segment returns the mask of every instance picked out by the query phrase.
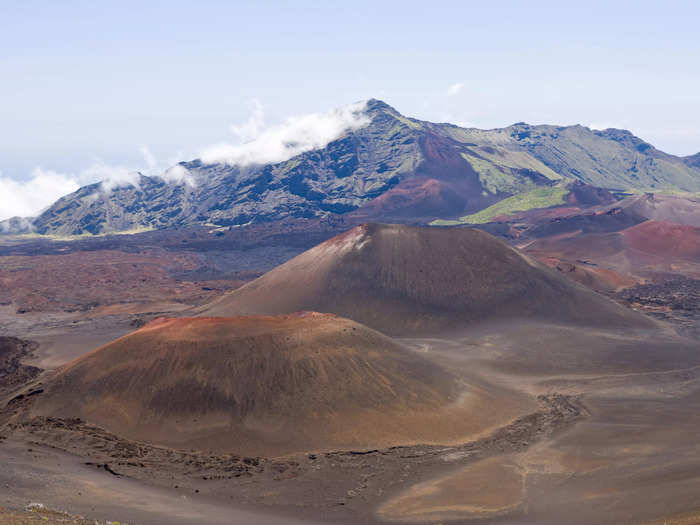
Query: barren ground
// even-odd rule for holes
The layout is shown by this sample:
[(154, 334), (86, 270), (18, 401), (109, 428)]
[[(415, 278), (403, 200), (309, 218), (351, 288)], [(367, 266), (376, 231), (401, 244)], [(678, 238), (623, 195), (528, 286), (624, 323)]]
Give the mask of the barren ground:
[[(197, 290), (185, 300), (173, 301), (172, 290), (180, 289), (182, 276), (165, 277), (162, 298), (152, 301), (135, 300), (141, 285), (129, 289), (133, 297), (111, 301), (103, 295), (100, 303), (70, 312), (42, 307), (20, 314), (14, 302), (0, 307), (0, 335), (36, 342), (11, 346), (18, 352), (3, 361), (5, 391), (0, 393), (0, 523), (81, 523), (81, 519), (140, 524), (237, 523), (285, 524), (308, 523), (439, 523), (558, 524), (700, 524), (700, 351), (696, 280), (663, 280), (615, 294), (618, 300), (661, 320), (655, 329), (621, 331), (536, 323), (487, 323), (462, 333), (446, 333), (432, 339), (406, 338), (402, 343), (470, 383), (492, 402), (483, 406), (483, 425), (462, 443), (316, 451), (279, 457), (252, 457), (159, 447), (124, 439), (86, 421), (43, 418), (21, 420), (17, 417), (41, 395), (43, 377), (23, 367), (33, 365), (50, 370), (131, 331), (155, 316), (183, 312), (217, 290)], [(231, 279), (212, 269), (218, 254), (205, 263), (211, 267), (186, 273), (190, 283)], [(69, 514), (26, 512), (25, 505), (36, 501)], [(289, 257), (278, 251), (257, 260)], [(208, 238), (194, 237), (191, 242), (209, 243)], [(60, 245), (51, 244), (40, 248), (48, 252)]]
[[(355, 523), (394, 521), (428, 523), (469, 521), (477, 517), (493, 523), (635, 523), (652, 522), (666, 516), (685, 521), (700, 507), (696, 496), (700, 490), (700, 452), (695, 439), (700, 425), (700, 361), (697, 342), (679, 336), (666, 324), (653, 335), (647, 332), (614, 333), (526, 323), (521, 325), (491, 326), (439, 339), (403, 339), (404, 344), (483, 389), (520, 401), (523, 413), (504, 426), (484, 428), (482, 435), (460, 445), (398, 447), (313, 453), (272, 458), (252, 458), (164, 448), (128, 441), (83, 421), (40, 418), (5, 426), (0, 451), (6, 498), (0, 505), (18, 510), (34, 499), (78, 515), (143, 523), (192, 523), (194, 513), (199, 521), (241, 523), (259, 511), (273, 523), (294, 523), (294, 519)], [(38, 394), (3, 404), (6, 419), (30, 404)], [(501, 487), (498, 498), (478, 487)], [(26, 386), (25, 395), (41, 387), (36, 383)], [(49, 475), (50, 484), (38, 482)]]

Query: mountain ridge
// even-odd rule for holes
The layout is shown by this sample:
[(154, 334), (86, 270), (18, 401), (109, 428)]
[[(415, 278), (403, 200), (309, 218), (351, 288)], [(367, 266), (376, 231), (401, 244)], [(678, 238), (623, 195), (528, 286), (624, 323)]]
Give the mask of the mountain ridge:
[(32, 221), (36, 233), (70, 235), (109, 233), (137, 229), (154, 229), (196, 224), (225, 227), (296, 218), (318, 218), (341, 215), (367, 220), (425, 223), (435, 219), (460, 217), (479, 211), (503, 199), (537, 188), (578, 181), (594, 186), (622, 190), (667, 190), (700, 191), (700, 156), (678, 157), (666, 154), (626, 130), (609, 129), (600, 131), (580, 126), (531, 125), (520, 122), (504, 128), (484, 130), (428, 122), (406, 117), (381, 100), (369, 99), (364, 110), (370, 122), (356, 129), (348, 130), (321, 148), (308, 150), (281, 162), (245, 166), (204, 162), (200, 159), (179, 163), (177, 168), (188, 171), (188, 180), (168, 181), (161, 177), (139, 174), (137, 185), (123, 185), (105, 192), (99, 183), (83, 187), (57, 201)]

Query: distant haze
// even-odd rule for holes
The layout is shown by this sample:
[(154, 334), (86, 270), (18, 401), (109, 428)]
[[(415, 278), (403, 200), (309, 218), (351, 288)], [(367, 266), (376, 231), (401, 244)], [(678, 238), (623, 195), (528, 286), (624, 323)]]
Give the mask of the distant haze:
[[(137, 170), (156, 175), (177, 162), (202, 155), (228, 159), (277, 158), (295, 150), (280, 146), (279, 127), (373, 96), (387, 101), (409, 116), (484, 128), (501, 127), (517, 121), (626, 128), (665, 151), (681, 155), (700, 152), (700, 70), (694, 66), (700, 53), (696, 24), (700, 8), (693, 2), (590, 2), (573, 6), (562, 2), (510, 2), (491, 7), (482, 2), (441, 2), (429, 7), (419, 2), (358, 2), (343, 6), (313, 2), (265, 3), (172, 2), (160, 7), (131, 1), (104, 3), (29, 1), (2, 6), (0, 22), (0, 217), (34, 214), (65, 191), (102, 178), (120, 180)], [(305, 137), (299, 145), (306, 147), (335, 130), (317, 126), (318, 134)], [(255, 148), (240, 149), (241, 139), (262, 138)]]

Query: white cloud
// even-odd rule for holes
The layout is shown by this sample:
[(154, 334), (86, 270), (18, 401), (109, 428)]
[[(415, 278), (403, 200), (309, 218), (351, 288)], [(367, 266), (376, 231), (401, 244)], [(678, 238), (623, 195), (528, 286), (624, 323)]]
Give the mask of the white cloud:
[(361, 128), (369, 123), (369, 119), (365, 113), (366, 101), (342, 107), (326, 113), (317, 113), (288, 118), (284, 123), (265, 128), (263, 106), (255, 100), (253, 114), (244, 124), (232, 127), (232, 131), (238, 140), (236, 144), (224, 143), (206, 148), (200, 155), (202, 160), (207, 163), (223, 163), (241, 166), (281, 162), (304, 152), (324, 147), (347, 131)]
[(167, 182), (172, 183), (181, 184), (183, 183), (194, 188), (195, 184), (195, 180), (191, 172), (186, 168), (180, 164), (176, 164), (169, 168), (159, 175), (160, 178)]
[[(99, 160), (77, 173), (65, 174), (43, 169), (38, 166), (27, 180), (18, 180), (0, 175), (0, 221), (13, 217), (34, 217), (61, 197), (73, 192), (85, 185), (100, 182), (100, 191), (108, 193), (116, 188), (131, 186), (140, 187), (140, 171), (150, 176), (159, 177), (167, 182), (195, 186), (195, 178), (185, 167), (177, 164), (182, 157), (181, 153), (167, 160), (167, 170), (157, 159), (145, 145), (139, 149), (146, 166), (136, 169), (125, 166), (108, 164)], [(97, 197), (96, 193), (85, 198), (86, 202)]]
[(153, 170), (157, 166), (157, 162), (154, 156), (148, 147), (142, 144), (140, 151), (146, 163), (146, 165), (149, 170)]
[[(269, 127), (265, 126), (263, 105), (254, 99), (250, 118), (243, 124), (230, 127), (237, 144), (221, 144), (207, 149), (202, 155), (204, 162), (225, 162), (230, 164), (245, 165), (283, 161), (308, 150), (324, 147), (347, 131), (357, 129), (369, 123), (369, 118), (365, 115), (366, 102), (357, 103), (325, 113), (318, 113), (288, 118), (284, 123)], [(139, 186), (140, 174), (136, 169), (97, 161), (78, 173), (67, 174), (36, 168), (28, 180), (17, 180), (0, 176), (0, 220), (16, 216), (25, 217), (35, 216), (58, 199), (88, 184), (100, 182), (100, 190), (106, 192), (125, 186)], [(196, 181), (192, 173), (183, 166), (176, 163), (181, 157), (167, 159), (170, 166), (166, 170), (145, 144), (139, 148), (145, 165), (140, 168), (141, 172), (150, 176), (156, 176), (168, 182), (194, 186)]]
[[(195, 180), (191, 172), (186, 168), (178, 163), (182, 157), (181, 153), (169, 158), (166, 165), (170, 167), (165, 168), (160, 164), (147, 146), (142, 146), (140, 149), (146, 163), (147, 169), (140, 170), (147, 175), (153, 177), (157, 177), (169, 183), (184, 184), (191, 186), (195, 186)], [(138, 186), (138, 181), (134, 184)]]
[(107, 192), (111, 191), (115, 188), (131, 185), (138, 186), (139, 180), (139, 173), (122, 166), (115, 166), (98, 162), (76, 174), (64, 174), (38, 167), (33, 170), (30, 178), (26, 180), (17, 180), (0, 175), (0, 220), (16, 216), (25, 217), (35, 216), (63, 196), (71, 193), (85, 185), (97, 182), (101, 182), (100, 190)]
[(238, 139), (240, 143), (246, 143), (252, 141), (260, 135), (264, 129), (264, 107), (258, 99), (253, 99), (251, 103), (252, 105), (252, 111), (251, 115), (246, 122), (240, 125), (231, 125), (231, 131)]
[(448, 87), (447, 94), (449, 96), (453, 96), (458, 94), (464, 87), (464, 83), (456, 83)]
[(81, 171), (78, 178), (82, 185), (97, 182), (101, 182), (100, 186), (102, 191), (109, 192), (116, 188), (128, 186), (132, 186), (139, 187), (140, 172), (123, 166), (106, 164), (102, 162), (97, 162), (89, 167)]
[(0, 175), (0, 220), (16, 216), (24, 217), (36, 215), (45, 208), (50, 205), (59, 197), (77, 190), (80, 185), (75, 177), (39, 168), (35, 168), (29, 180), (19, 181)]
[(34, 231), (34, 227), (31, 221), (28, 218), (14, 217), (7, 220), (0, 220), (0, 233), (5, 234), (22, 234)]

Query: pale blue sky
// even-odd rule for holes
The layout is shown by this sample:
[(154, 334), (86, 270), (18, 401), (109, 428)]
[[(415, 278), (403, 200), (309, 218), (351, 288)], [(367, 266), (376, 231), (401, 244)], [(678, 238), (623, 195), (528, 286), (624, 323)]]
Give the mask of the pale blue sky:
[[(458, 1), (252, 2), (0, 1), (0, 171), (5, 178), (28, 179), (35, 167), (74, 174), (97, 161), (137, 168), (146, 163), (139, 148), (146, 145), (159, 164), (189, 158), (212, 143), (231, 139), (230, 126), (247, 120), (254, 98), (264, 105), (266, 123), (274, 123), (290, 115), (321, 111), (369, 97), (381, 98), (407, 115), (484, 127), (504, 126), (517, 121), (626, 127), (665, 150), (679, 155), (700, 152), (700, 2), (593, 1), (583, 2), (480, 2)], [(463, 85), (455, 94), (448, 95), (449, 87)]]

